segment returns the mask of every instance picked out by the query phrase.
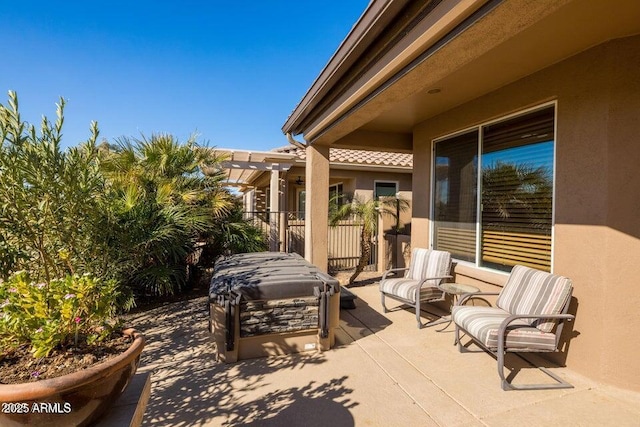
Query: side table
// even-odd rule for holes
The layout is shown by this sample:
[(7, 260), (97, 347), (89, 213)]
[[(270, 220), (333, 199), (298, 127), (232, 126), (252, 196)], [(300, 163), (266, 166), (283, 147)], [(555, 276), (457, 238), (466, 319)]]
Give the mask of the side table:
[[(451, 311), (461, 295), (469, 293), (475, 293), (480, 291), (480, 289), (474, 286), (465, 284), (451, 283), (443, 283), (438, 287), (446, 293), (452, 296), (451, 303), (450, 311)], [(448, 323), (443, 328), (436, 331), (440, 332), (443, 331), (449, 327), (452, 321), (451, 315), (443, 318), (436, 323)]]

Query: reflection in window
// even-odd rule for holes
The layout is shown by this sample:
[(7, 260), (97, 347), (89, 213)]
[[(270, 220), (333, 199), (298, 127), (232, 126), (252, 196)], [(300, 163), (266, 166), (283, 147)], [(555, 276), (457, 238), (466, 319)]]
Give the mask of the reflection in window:
[(301, 189), (298, 193), (297, 219), (305, 220), (306, 198), (306, 191)]
[(436, 145), (435, 156), (434, 245), (437, 249), (450, 252), (454, 258), (475, 263), (476, 243), (477, 175), (478, 132), (476, 130), (441, 142)]
[(508, 271), (516, 264), (523, 264), (550, 271), (551, 257), (551, 240), (553, 181), (554, 129), (554, 109), (545, 109), (538, 112), (486, 127), (483, 136), (482, 167), (482, 265)]
[[(521, 264), (548, 271), (551, 265), (551, 237), (553, 198), (554, 126), (554, 107), (541, 110), (474, 130), (465, 134), (439, 141), (435, 146), (434, 237), (434, 248), (450, 251), (455, 258), (510, 272), (512, 265)], [(481, 170), (478, 174), (477, 154), (481, 146)], [(479, 192), (482, 196), (479, 205), (477, 199)]]
[(343, 183), (338, 184), (330, 185), (329, 190), (329, 198), (330, 208), (335, 209), (340, 207), (345, 204), (345, 197), (343, 189)]

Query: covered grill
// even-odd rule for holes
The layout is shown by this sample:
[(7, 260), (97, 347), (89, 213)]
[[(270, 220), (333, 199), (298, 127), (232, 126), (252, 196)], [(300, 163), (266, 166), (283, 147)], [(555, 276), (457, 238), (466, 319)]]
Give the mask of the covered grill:
[(227, 362), (232, 362), (241, 359), (314, 350), (325, 350), (334, 345), (334, 329), (339, 323), (340, 289), (339, 282), (326, 274), (297, 254), (262, 252), (234, 255), (218, 262), (211, 282), (209, 294), (210, 330), (216, 343), (218, 358)]

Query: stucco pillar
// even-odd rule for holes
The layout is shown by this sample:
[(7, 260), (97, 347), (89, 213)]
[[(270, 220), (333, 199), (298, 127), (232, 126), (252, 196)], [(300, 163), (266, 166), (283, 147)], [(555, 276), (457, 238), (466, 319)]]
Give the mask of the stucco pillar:
[(270, 213), (269, 217), (270, 227), (270, 251), (279, 251), (279, 212), (280, 190), (279, 171), (274, 165), (274, 169), (271, 171), (270, 182)]
[(288, 230), (288, 226), (287, 224), (288, 220), (287, 213), (288, 205), (287, 201), (288, 189), (287, 172), (284, 172), (282, 178), (280, 178), (280, 185), (279, 200), (280, 204), (279, 209), (280, 210), (279, 217), (279, 243), (280, 241), (279, 250), (281, 252), (287, 252), (288, 250), (287, 234)]
[(328, 262), (328, 222), (329, 178), (329, 147), (312, 145), (306, 148), (306, 184), (305, 229), (305, 258), (322, 271), (327, 272)]

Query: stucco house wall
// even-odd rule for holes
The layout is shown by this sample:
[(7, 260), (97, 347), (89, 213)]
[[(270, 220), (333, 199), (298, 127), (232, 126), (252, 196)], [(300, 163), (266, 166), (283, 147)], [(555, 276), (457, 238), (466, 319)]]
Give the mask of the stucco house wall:
[[(640, 344), (634, 333), (640, 325), (640, 294), (634, 289), (640, 275), (640, 141), (640, 2), (632, 0), (523, 0), (418, 2), (394, 2), (399, 9), (388, 8), (386, 0), (373, 0), (283, 126), (283, 132), (290, 137), (302, 134), (311, 153), (306, 172), (322, 185), (308, 186), (307, 235), (312, 237), (315, 249), (307, 259), (323, 265), (325, 256), (326, 212), (314, 209), (327, 198), (328, 147), (413, 151), (413, 195), (412, 246), (430, 247), (432, 142), (436, 139), (545, 105), (555, 105), (554, 197), (551, 271), (570, 277), (574, 283), (574, 298), (570, 309), (578, 318), (566, 329), (561, 353), (554, 358), (590, 378), (640, 392), (640, 374), (636, 361)], [(505, 283), (507, 274), (459, 262), (455, 266), (455, 281), (495, 290)]]
[[(636, 289), (640, 274), (640, 139), (640, 35), (604, 43), (493, 92), (421, 123), (414, 128), (413, 222), (412, 246), (428, 247), (430, 243), (430, 185), (424, 184), (431, 181), (431, 148), (433, 139), (485, 122), (549, 102), (556, 102), (555, 187), (553, 245), (553, 272), (570, 277), (575, 285), (572, 309), (576, 315), (575, 324), (569, 328), (571, 350), (557, 356), (570, 367), (591, 377), (631, 389), (640, 390), (640, 371), (632, 360), (640, 351), (640, 342), (633, 333), (640, 328), (640, 293)], [(484, 288), (503, 284), (506, 275), (463, 265), (456, 269), (457, 281), (480, 284)]]

